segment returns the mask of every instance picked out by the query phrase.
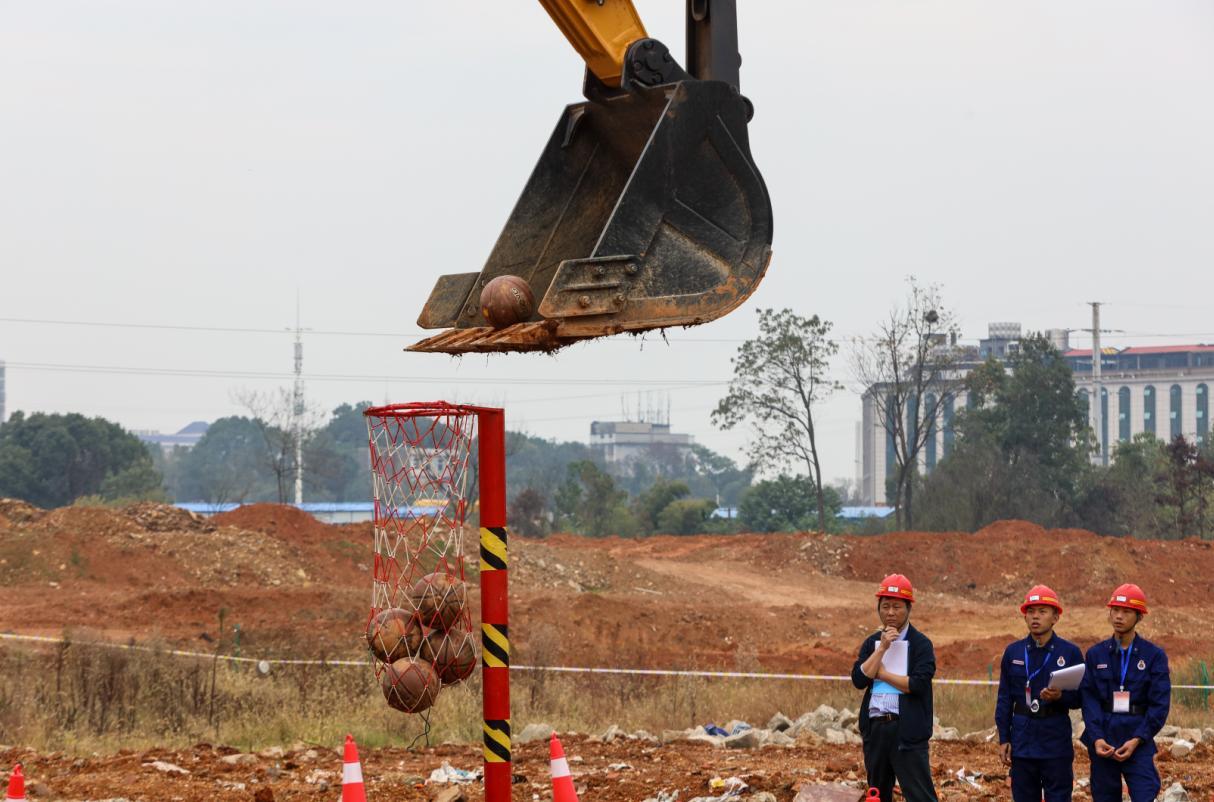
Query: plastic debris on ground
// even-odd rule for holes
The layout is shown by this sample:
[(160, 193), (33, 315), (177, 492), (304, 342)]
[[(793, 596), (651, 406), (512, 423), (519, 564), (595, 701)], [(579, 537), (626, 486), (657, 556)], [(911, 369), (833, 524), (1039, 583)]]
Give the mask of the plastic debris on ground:
[(982, 791), (983, 786), (977, 781), (984, 776), (979, 772), (967, 772), (963, 766), (954, 775), (958, 780), (975, 788)]
[(656, 796), (647, 798), (642, 802), (677, 802), (679, 793), (678, 789), (669, 791), (664, 789), (658, 792)]
[(464, 784), (476, 782), (481, 778), (484, 770), (469, 771), (452, 767), (448, 761), (443, 761), (441, 767), (432, 771), (427, 780), (426, 784), (444, 784), (449, 783)]
[(731, 733), (716, 725), (711, 723), (703, 726), (703, 728), (706, 734), (714, 736), (725, 737), (729, 736)]

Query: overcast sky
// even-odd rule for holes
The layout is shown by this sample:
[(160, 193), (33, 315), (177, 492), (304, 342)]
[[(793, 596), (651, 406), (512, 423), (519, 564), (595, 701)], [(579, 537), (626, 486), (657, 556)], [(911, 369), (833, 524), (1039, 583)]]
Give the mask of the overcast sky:
[[(384, 3), (0, 0), (0, 319), (0, 359), (8, 361), (8, 410), (76, 411), (108, 417), (130, 428), (174, 431), (190, 421), (238, 413), (237, 390), (272, 390), (293, 367), (290, 335), (38, 324), (13, 319), (281, 330), (294, 324), (296, 293), (302, 306), (309, 399), (328, 408), (342, 401), (447, 399), (506, 405), (511, 426), (547, 437), (586, 440), (590, 419), (616, 419), (625, 393), (668, 393), (674, 427), (715, 449), (740, 457), (746, 433), (719, 433), (709, 422), (738, 343), (755, 332), (755, 309), (787, 306), (834, 321), (840, 338), (864, 334), (904, 294), (906, 274), (942, 284), (968, 338), (977, 340), (991, 320), (1020, 320), (1030, 329), (1086, 326), (1089, 300), (1107, 301), (1104, 324), (1128, 332), (1111, 344), (1214, 341), (1214, 5), (1207, 0), (1019, 0), (999, 3), (974, 0), (741, 0), (742, 89), (754, 102), (751, 147), (771, 193), (775, 217), (774, 257), (767, 278), (747, 305), (718, 322), (644, 341), (620, 338), (576, 346), (552, 356), (445, 357), (401, 352), (420, 335), (414, 319), (438, 274), (480, 269), (564, 104), (580, 99), (582, 64), (535, 0)], [(819, 412), (826, 477), (852, 477), (859, 399), (849, 390)], [(682, 55), (682, 0), (637, 0), (650, 33)], [(836, 372), (851, 385), (843, 358)]]

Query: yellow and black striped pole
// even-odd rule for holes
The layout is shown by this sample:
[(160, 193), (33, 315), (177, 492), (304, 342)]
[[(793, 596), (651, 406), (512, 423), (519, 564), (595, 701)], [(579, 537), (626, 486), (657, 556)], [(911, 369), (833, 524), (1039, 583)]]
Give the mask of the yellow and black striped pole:
[(509, 682), (508, 602), (508, 565), (504, 439), (505, 433), (503, 409), (479, 409), (480, 577), (481, 592), (484, 773), (486, 802), (510, 802), (512, 777)]

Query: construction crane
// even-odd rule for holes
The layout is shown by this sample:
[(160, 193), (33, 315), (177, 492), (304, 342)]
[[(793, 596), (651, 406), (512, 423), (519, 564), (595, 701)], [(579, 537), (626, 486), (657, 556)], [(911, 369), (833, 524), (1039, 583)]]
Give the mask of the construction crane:
[[(768, 191), (750, 153), (747, 125), (753, 114), (752, 103), (740, 93), (736, 0), (686, 0), (686, 66), (679, 65), (666, 45), (648, 36), (631, 0), (539, 0), (585, 62), (584, 101), (570, 105), (563, 112), (486, 263), (480, 271), (445, 275), (438, 279), (418, 319), (419, 327), (446, 330), (412, 345), (408, 350), (445, 353), (551, 351), (583, 339), (709, 322), (735, 309), (756, 290), (771, 257), (772, 213)], [(493, 314), (486, 288), (507, 286), (512, 303), (504, 314)]]

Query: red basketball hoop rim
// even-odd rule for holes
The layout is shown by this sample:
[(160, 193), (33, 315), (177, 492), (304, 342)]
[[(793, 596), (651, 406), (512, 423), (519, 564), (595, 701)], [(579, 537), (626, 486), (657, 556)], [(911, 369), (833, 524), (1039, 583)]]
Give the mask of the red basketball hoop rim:
[(362, 414), (366, 417), (391, 418), (401, 419), (419, 417), (431, 417), (455, 415), (459, 416), (478, 415), (485, 413), (503, 413), (502, 408), (486, 407), (471, 405), (454, 404), (444, 401), (434, 401), (430, 402), (412, 402), (375, 406), (365, 409)]

